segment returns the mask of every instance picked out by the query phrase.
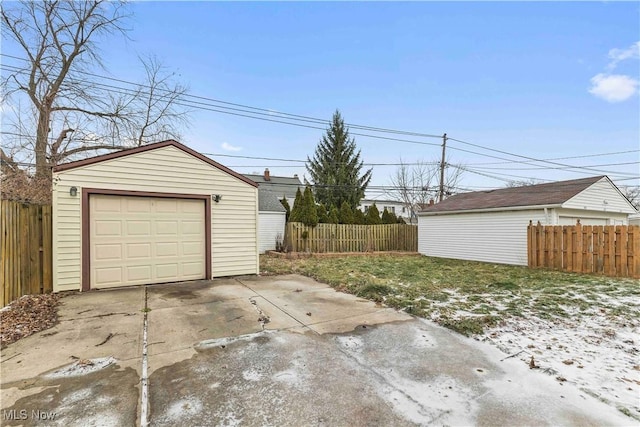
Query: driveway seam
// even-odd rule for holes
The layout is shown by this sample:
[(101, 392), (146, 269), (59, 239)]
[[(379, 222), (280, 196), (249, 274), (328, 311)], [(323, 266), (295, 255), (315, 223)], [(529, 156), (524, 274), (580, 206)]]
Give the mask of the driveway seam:
[(308, 325), (306, 325), (298, 319), (277, 305), (272, 302), (267, 298), (238, 279), (235, 279), (238, 283), (254, 292), (255, 293), (274, 307), (282, 312), (300, 324), (300, 326), (306, 327)]
[(149, 395), (148, 390), (148, 348), (147, 344), (148, 322), (148, 295), (147, 290), (145, 287), (144, 298), (144, 308), (142, 350), (141, 395), (140, 400), (141, 404), (140, 417), (140, 423), (141, 427), (146, 427), (148, 424)]

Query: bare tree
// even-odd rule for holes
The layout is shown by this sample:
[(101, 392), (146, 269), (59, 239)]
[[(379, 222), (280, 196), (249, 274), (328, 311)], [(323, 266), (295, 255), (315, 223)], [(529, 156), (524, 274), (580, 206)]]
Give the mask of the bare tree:
[(632, 204), (637, 210), (640, 210), (640, 186), (624, 186), (619, 188), (624, 195)]
[[(95, 154), (98, 150), (117, 149), (143, 144), (162, 137), (175, 137), (179, 126), (186, 123), (188, 113), (179, 110), (177, 100), (187, 91), (183, 86), (172, 83), (173, 76), (154, 58), (142, 61), (146, 80), (138, 86), (127, 88), (103, 83), (94, 70), (104, 68), (101, 62), (97, 43), (111, 34), (126, 36), (125, 22), (128, 18), (124, 3), (102, 0), (85, 1), (63, 0), (23, 1), (18, 4), (3, 4), (1, 9), (2, 31), (4, 36), (15, 41), (25, 56), (25, 62), (2, 67), (10, 73), (3, 77), (3, 96), (26, 97), (30, 107), (20, 108), (13, 126), (12, 152), (35, 164), (35, 177), (51, 178), (51, 167), (64, 161)], [(25, 114), (33, 116), (33, 123), (28, 123), (24, 118)], [(6, 152), (5, 156), (13, 160), (14, 156)]]
[[(410, 214), (410, 219), (413, 223), (417, 218), (417, 214), (424, 205), (428, 204), (429, 200), (435, 197), (439, 189), (439, 162), (428, 162), (420, 161), (410, 164), (404, 163), (401, 158), (399, 164), (395, 172), (390, 178), (390, 189), (386, 191), (390, 197), (402, 201)], [(445, 195), (449, 195), (454, 194), (463, 170), (447, 163), (447, 170), (445, 176)]]
[(140, 59), (145, 71), (145, 82), (137, 88), (132, 97), (131, 110), (127, 124), (128, 134), (126, 138), (138, 146), (151, 142), (168, 139), (179, 139), (178, 128), (189, 126), (188, 110), (180, 107), (181, 97), (187, 93), (187, 87), (174, 81), (175, 73), (170, 71), (154, 56)]

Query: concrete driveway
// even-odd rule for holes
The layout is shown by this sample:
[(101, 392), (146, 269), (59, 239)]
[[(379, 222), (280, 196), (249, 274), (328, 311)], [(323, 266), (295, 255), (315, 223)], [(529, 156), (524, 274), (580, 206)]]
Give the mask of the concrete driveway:
[(275, 277), (248, 277), (88, 292), (67, 296), (61, 300), (59, 325), (9, 345), (1, 354), (2, 425), (127, 426), (145, 423), (156, 426), (197, 425), (289, 425), (293, 426), (376, 425), (630, 425), (638, 423), (589, 395), (528, 367), (493, 348), (416, 318), (334, 290), (308, 278), (294, 275)]

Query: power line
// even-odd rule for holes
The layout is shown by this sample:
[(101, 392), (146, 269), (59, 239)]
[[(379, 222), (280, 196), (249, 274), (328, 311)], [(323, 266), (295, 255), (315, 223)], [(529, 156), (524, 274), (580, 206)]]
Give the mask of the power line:
[[(255, 116), (256, 115), (273, 115), (284, 116), (279, 118), (322, 124), (330, 124), (329, 120), (282, 112), (225, 101), (207, 97), (185, 94), (184, 97), (209, 101), (205, 102), (188, 100), (176, 104), (182, 106), (266, 121), (314, 129), (324, 130), (326, 128)], [(588, 173), (595, 172), (628, 177), (629, 173), (599, 170), (588, 167), (568, 165), (550, 161), (554, 159), (538, 159), (488, 147), (453, 138), (447, 138), (452, 141), (511, 156), (527, 159), (527, 161), (520, 161), (464, 149), (457, 147), (448, 147), (454, 150), (502, 160), (511, 163), (531, 163), (538, 162), (552, 164), (562, 167), (549, 169), (559, 169), (566, 168), (573, 172)], [(428, 134), (353, 124), (346, 124), (350, 127), (379, 132), (435, 138), (442, 138), (438, 135)], [(439, 146), (441, 144), (416, 141), (351, 132), (352, 135), (423, 145)], [(97, 82), (91, 83), (120, 94), (148, 94), (150, 93)], [(101, 75), (84, 71), (79, 71), (84, 74), (129, 85), (149, 88), (149, 86), (139, 84), (124, 80)], [(24, 73), (27, 71), (11, 65), (5, 66), (19, 73)], [(245, 110), (217, 105), (211, 105), (212, 102), (241, 107)], [(5, 54), (0, 54), (6, 57), (24, 61), (28, 61), (27, 59)], [(631, 150), (627, 152), (636, 152), (640, 150)], [(587, 156), (575, 156), (575, 158), (585, 157)], [(219, 110), (221, 108), (232, 111)], [(249, 112), (245, 109), (255, 110)], [(72, 79), (67, 81), (73, 83)]]
[[(536, 162), (551, 164), (557, 166), (569, 167), (570, 168), (573, 166), (553, 161), (537, 159), (532, 157), (516, 154), (505, 151), (486, 147), (476, 144), (468, 142), (453, 138), (449, 138), (450, 140), (467, 145), (471, 146), (476, 147), (490, 151), (525, 159)], [(585, 167), (579, 167), (579, 169), (584, 169), (585, 172), (580, 171), (576, 171), (570, 170), (573, 172), (587, 173), (586, 171), (601, 173), (605, 173), (606, 174), (611, 172)], [(628, 175), (629, 174), (621, 172), (620, 174)]]
[[(256, 114), (260, 114), (284, 116), (287, 118), (328, 125), (332, 124), (330, 120), (303, 115), (288, 113), (275, 110), (241, 104), (198, 95), (184, 94), (183, 97), (191, 98), (248, 109), (255, 110)], [(376, 132), (391, 133), (429, 138), (440, 138), (440, 135), (429, 134), (410, 131), (376, 127), (351, 123), (344, 123), (350, 128), (354, 128)], [(146, 85), (125, 80), (93, 73), (87, 71), (79, 70), (78, 72), (86, 75), (116, 82), (139, 87), (151, 87)], [(1, 56), (19, 60), (29, 62), (28, 58), (23, 58), (7, 54), (0, 53)], [(14, 66), (8, 66), (19, 72), (25, 72), (27, 71)], [(129, 90), (129, 89), (118, 87), (122, 89)]]
[[(640, 153), (640, 148), (635, 150), (630, 150), (614, 152), (599, 153), (586, 155), (575, 156), (559, 157), (555, 158), (539, 159), (542, 160), (561, 160), (574, 159), (594, 157), (599, 157), (617, 155), (621, 154)], [(529, 164), (535, 162), (533, 161), (510, 160), (505, 162), (497, 162), (477, 163), (467, 164), (470, 166), (474, 166), (497, 165), (501, 164), (514, 163)]]

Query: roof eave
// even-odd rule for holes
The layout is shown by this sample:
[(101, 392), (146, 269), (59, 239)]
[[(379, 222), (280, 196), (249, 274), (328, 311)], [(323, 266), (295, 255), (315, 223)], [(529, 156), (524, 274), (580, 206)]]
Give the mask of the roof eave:
[(213, 160), (175, 140), (168, 140), (109, 153), (102, 155), (58, 165), (53, 168), (53, 172), (55, 173), (91, 165), (123, 157), (170, 146), (172, 146), (191, 155), (208, 164), (229, 174), (254, 187), (258, 188), (258, 183), (244, 176)]
[(488, 208), (468, 209), (464, 209), (441, 211), (422, 211), (418, 213), (418, 216), (433, 216), (445, 214), (472, 213), (490, 212), (505, 211), (514, 211), (556, 208), (562, 207), (562, 204), (548, 204), (544, 205), (535, 205), (515, 206), (511, 206)]

